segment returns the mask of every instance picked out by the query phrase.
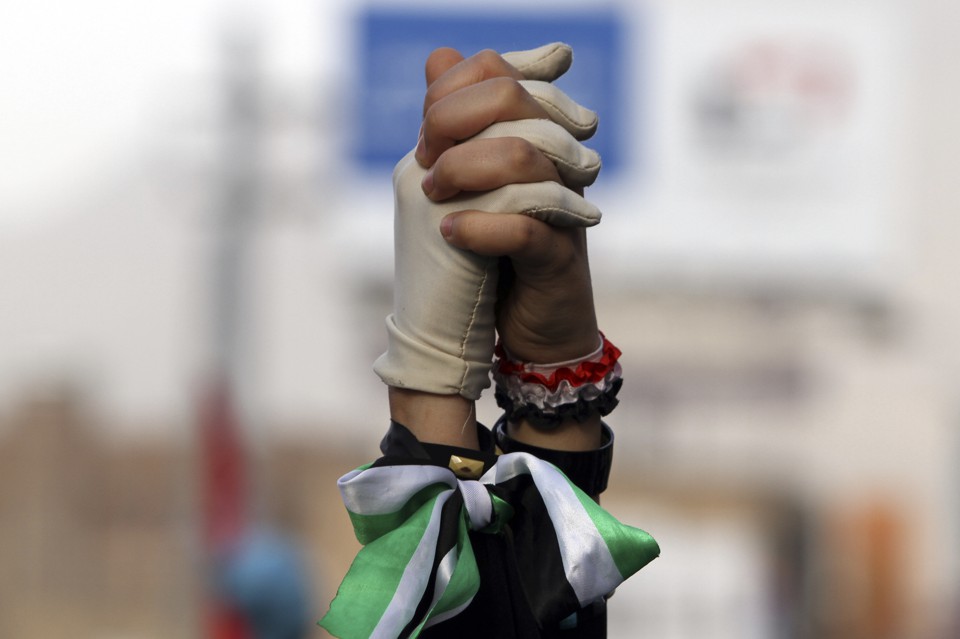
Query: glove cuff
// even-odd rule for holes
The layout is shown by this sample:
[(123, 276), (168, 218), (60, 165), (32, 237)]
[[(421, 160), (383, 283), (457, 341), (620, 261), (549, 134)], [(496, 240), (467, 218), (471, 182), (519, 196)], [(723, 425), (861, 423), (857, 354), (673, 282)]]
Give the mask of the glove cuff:
[[(388, 349), (374, 362), (374, 371), (386, 385), (395, 387), (422, 391), (442, 395), (460, 395), (469, 400), (478, 400), (483, 390), (491, 386), (490, 373), (492, 365), (492, 345), (482, 353), (464, 353), (459, 357), (412, 338), (403, 332), (397, 323), (395, 315), (387, 316)], [(475, 344), (484, 344), (493, 340), (491, 335), (491, 340), (470, 340)]]

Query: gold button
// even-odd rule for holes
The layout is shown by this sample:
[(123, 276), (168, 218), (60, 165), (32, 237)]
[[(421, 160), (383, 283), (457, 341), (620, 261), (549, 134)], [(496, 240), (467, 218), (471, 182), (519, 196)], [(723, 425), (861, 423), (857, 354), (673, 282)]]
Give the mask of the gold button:
[(448, 466), (458, 477), (469, 479), (476, 479), (482, 476), (484, 463), (480, 461), (451, 454)]

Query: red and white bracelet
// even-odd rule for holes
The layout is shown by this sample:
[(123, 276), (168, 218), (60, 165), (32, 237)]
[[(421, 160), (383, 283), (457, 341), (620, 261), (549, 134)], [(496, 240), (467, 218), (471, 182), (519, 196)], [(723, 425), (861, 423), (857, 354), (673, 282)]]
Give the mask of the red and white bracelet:
[(496, 345), (493, 374), (497, 404), (506, 412), (507, 419), (514, 421), (524, 419), (539, 428), (553, 428), (568, 417), (582, 422), (593, 414), (608, 415), (620, 401), (616, 398), (622, 384), (622, 370), (618, 360), (622, 352), (600, 333), (601, 344), (594, 352), (582, 358), (553, 364), (538, 364), (513, 360), (500, 343)]

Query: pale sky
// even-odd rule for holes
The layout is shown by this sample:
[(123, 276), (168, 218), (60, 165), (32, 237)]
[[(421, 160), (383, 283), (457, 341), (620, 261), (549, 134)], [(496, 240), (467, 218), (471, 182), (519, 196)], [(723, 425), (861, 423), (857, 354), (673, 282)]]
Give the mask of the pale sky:
[(57, 196), (86, 185), (102, 166), (135, 143), (168, 94), (181, 80), (204, 75), (215, 68), (217, 39), (226, 16), (251, 15), (264, 40), (266, 63), (274, 75), (316, 78), (322, 64), (332, 58), (322, 48), (335, 44), (336, 9), (344, 3), (301, 0), (227, 2), (223, 0), (166, 0), (162, 2), (119, 0), (34, 0), (0, 5), (0, 185), (0, 232), (11, 232), (50, 216)]

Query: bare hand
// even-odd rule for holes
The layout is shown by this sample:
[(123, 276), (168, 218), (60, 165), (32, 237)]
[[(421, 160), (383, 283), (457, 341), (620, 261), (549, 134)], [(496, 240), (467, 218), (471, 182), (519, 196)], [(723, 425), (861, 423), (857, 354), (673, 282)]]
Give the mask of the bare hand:
[[(501, 264), (501, 294), (498, 300), (497, 328), (504, 345), (513, 356), (526, 361), (549, 363), (577, 358), (593, 351), (599, 345), (584, 228), (557, 228), (526, 216), (503, 215), (477, 211), (460, 211), (444, 218), (440, 230), (451, 245), (484, 255), (510, 258)], [(423, 132), (425, 153), (417, 155), (421, 165), (434, 167), (423, 188), (433, 200), (441, 201), (463, 191), (487, 190), (508, 184), (551, 180), (561, 182), (553, 162), (522, 138), (468, 139), (489, 125), (506, 119), (548, 116), (516, 81), (520, 74), (495, 53), (487, 51), (465, 59), (452, 49), (439, 49), (430, 56), (425, 70), (428, 84)]]

